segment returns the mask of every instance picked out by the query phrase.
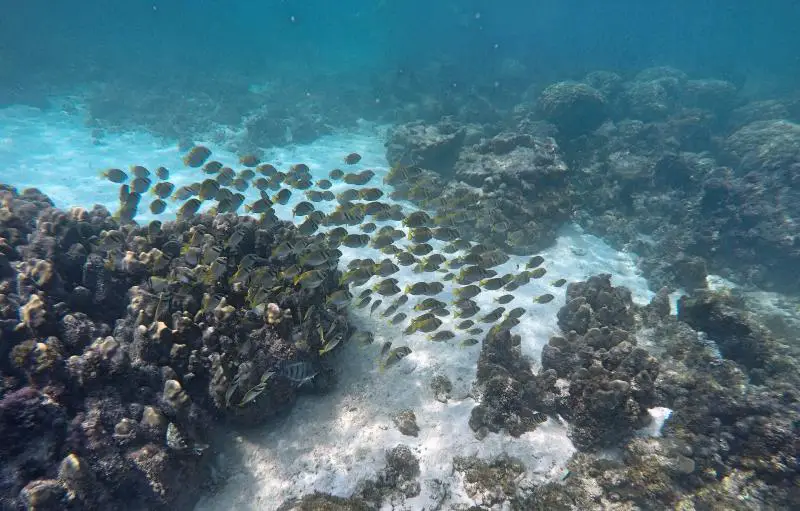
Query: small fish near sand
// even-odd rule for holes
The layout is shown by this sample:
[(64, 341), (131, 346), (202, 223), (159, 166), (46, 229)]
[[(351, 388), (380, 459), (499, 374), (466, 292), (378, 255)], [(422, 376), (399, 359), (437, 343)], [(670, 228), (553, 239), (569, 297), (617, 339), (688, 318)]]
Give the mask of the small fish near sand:
[(128, 175), (120, 169), (112, 168), (101, 173), (101, 177), (109, 180), (110, 182), (118, 184), (125, 182), (128, 178)]
[(211, 151), (205, 146), (200, 145), (192, 147), (184, 157), (183, 162), (186, 166), (194, 168), (200, 168), (211, 154)]
[(410, 354), (413, 352), (409, 347), (405, 346), (401, 346), (390, 350), (388, 355), (382, 363), (380, 368), (381, 372), (395, 365)]
[(343, 159), (344, 163), (348, 165), (352, 165), (356, 164), (361, 161), (362, 157), (357, 153), (353, 152), (346, 155)]

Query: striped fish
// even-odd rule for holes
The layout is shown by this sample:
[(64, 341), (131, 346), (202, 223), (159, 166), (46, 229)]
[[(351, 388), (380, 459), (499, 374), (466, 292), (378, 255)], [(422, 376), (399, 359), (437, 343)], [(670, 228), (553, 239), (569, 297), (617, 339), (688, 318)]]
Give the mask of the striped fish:
[(316, 377), (318, 373), (310, 362), (295, 362), (293, 363), (284, 363), (281, 367), (278, 374), (299, 387), (311, 381)]

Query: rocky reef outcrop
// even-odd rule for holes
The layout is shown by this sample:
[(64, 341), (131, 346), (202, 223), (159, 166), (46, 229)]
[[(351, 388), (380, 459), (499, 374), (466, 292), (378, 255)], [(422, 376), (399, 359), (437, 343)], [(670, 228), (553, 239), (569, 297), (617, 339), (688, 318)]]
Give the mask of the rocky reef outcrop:
[(557, 398), (561, 396), (561, 391), (556, 386), (557, 375), (555, 371), (544, 371), (537, 375), (532, 372), (529, 362), (522, 357), (520, 348), (521, 338), (506, 328), (494, 328), (484, 339), (478, 365), (476, 388), (481, 401), (471, 412), (469, 425), (479, 438), (484, 437), (490, 432), (497, 433), (504, 431), (516, 437), (533, 430), (546, 419), (548, 413), (553, 414), (557, 412)]
[[(577, 195), (574, 219), (589, 230), (629, 248), (643, 257), (642, 266), (655, 289), (666, 286), (688, 290), (705, 287), (703, 271), (721, 274), (736, 281), (787, 292), (798, 289), (797, 276), (786, 270), (796, 266), (797, 249), (790, 218), (796, 218), (799, 201), (793, 179), (798, 162), (795, 117), (791, 101), (756, 101), (745, 103), (732, 83), (711, 79), (691, 79), (683, 72), (668, 68), (654, 68), (640, 73), (624, 86), (612, 110), (611, 120), (579, 144), (562, 145), (574, 180), (571, 184)], [(676, 264), (674, 255), (692, 264)]]
[[(569, 173), (554, 139), (523, 134), (504, 133), (467, 145), (468, 137), (461, 137), (463, 142), (455, 147), (455, 139), (451, 139), (445, 147), (437, 143), (435, 151), (424, 137), (418, 137), (419, 125), (405, 125), (397, 128), (391, 133), (387, 155), (396, 170), (386, 180), (394, 187), (393, 198), (414, 201), (428, 209), (433, 209), (442, 217), (441, 224), (456, 227), (464, 238), (502, 248), (509, 253), (527, 255), (548, 246), (555, 240), (557, 229), (570, 218), (572, 193), (569, 186)], [(413, 155), (421, 153), (425, 156), (404, 164), (401, 147)], [(396, 175), (409, 175), (411, 168), (415, 179), (397, 179)]]
[(300, 392), (323, 392), (335, 382), (319, 351), (322, 342), (318, 330), (348, 332), (347, 317), (325, 302), (328, 294), (338, 289), (336, 264), (320, 269), (325, 283), (309, 289), (281, 279), (281, 271), (296, 262), (296, 255), (273, 257), (273, 250), (282, 243), (325, 243), (299, 235), (293, 226), (268, 217), (260, 220), (232, 215), (202, 216), (179, 222), (119, 225), (104, 208), (59, 210), (37, 190), (0, 189), (0, 425), (1, 438), (0, 507), (7, 509), (161, 509), (190, 506), (198, 487), (210, 480), (213, 427), (222, 421), (253, 427), (290, 408)]
[[(799, 216), (797, 127), (800, 117), (797, 98), (762, 99), (744, 97), (733, 83), (711, 77), (695, 77), (675, 68), (654, 66), (628, 78), (609, 71), (594, 71), (575, 81), (531, 85), (518, 104), (495, 110), (502, 115), (479, 120), (453, 115), (438, 121), (419, 121), (395, 125), (389, 136), (387, 156), (391, 164), (414, 165), (439, 175), (443, 188), (458, 188), (462, 183), (479, 190), (497, 205), (493, 214), (505, 228), (531, 242), (515, 248), (516, 235), (505, 247), (515, 253), (533, 252), (551, 240), (558, 226), (573, 220), (589, 231), (642, 256), (641, 265), (655, 290), (665, 286), (691, 291), (705, 286), (705, 273), (716, 273), (739, 282), (786, 292), (797, 291), (800, 283), (790, 269), (797, 266), (797, 242), (792, 221)], [(499, 238), (489, 226), (479, 226), (470, 234), (487, 239)], [(475, 198), (469, 195), (472, 208), (481, 209)], [(485, 209), (476, 217), (487, 217)]]

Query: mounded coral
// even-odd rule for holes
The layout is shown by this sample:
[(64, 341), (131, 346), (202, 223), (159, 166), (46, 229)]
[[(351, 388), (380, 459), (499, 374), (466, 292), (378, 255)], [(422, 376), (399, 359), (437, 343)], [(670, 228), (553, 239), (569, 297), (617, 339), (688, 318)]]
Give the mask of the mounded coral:
[(611, 286), (610, 275), (592, 276), (587, 282), (571, 283), (567, 289), (567, 304), (558, 311), (559, 326), (567, 335), (552, 337), (542, 352), (542, 367), (544, 371), (553, 370), (558, 377), (569, 379), (569, 395), (565, 399), (561, 412), (571, 424), (570, 437), (579, 449), (593, 449), (618, 445), (650, 421), (647, 410), (656, 403), (655, 383), (659, 370), (659, 362), (644, 349), (636, 346), (634, 309), (629, 290)]
[(690, 79), (685, 82), (680, 100), (683, 105), (690, 108), (698, 108), (715, 112), (728, 112), (736, 105), (737, 99), (737, 90), (736, 86), (729, 82), (724, 80), (712, 79)]
[(587, 74), (582, 81), (601, 93), (605, 99), (612, 104), (618, 100), (618, 96), (623, 90), (624, 79), (618, 74), (610, 71), (598, 70)]
[(398, 125), (391, 130), (387, 144), (387, 161), (392, 165), (414, 165), (434, 171), (446, 177), (452, 174), (452, 168), (458, 158), (467, 133), (467, 128), (456, 123), (448, 122), (443, 122), (433, 125), (420, 122)]
[(505, 328), (494, 328), (486, 335), (478, 362), (476, 389), (480, 398), (479, 403), (471, 412), (469, 424), (478, 437), (484, 437), (490, 432), (497, 433), (503, 430), (513, 436), (519, 436), (536, 428), (541, 421), (541, 414), (555, 414), (557, 401), (561, 393), (556, 386), (557, 374), (554, 370), (542, 371), (538, 376), (532, 372), (529, 362), (522, 357), (520, 348), (521, 338)]
[(625, 88), (623, 104), (625, 105), (626, 113), (632, 117), (646, 122), (665, 119), (675, 108), (681, 96), (685, 82), (688, 78), (684, 72), (673, 68), (665, 67), (653, 67), (639, 72), (633, 80), (625, 84)]
[(744, 126), (729, 136), (726, 141), (726, 149), (739, 160), (735, 168), (738, 174), (742, 175), (752, 172), (762, 174), (775, 174), (786, 180), (787, 185), (797, 184), (798, 174), (800, 163), (800, 125), (789, 121), (781, 120), (755, 121)]
[[(566, 382), (568, 393), (550, 395), (555, 410), (569, 422), (569, 435), (581, 450), (570, 459), (560, 481), (526, 487), (502, 485), (503, 475), (490, 476), (493, 503), (505, 501), (514, 510), (686, 509), (703, 508), (790, 510), (796, 508), (799, 458), (796, 439), (798, 423), (798, 351), (772, 341), (756, 319), (742, 310), (740, 302), (718, 298), (702, 289), (683, 299), (689, 309), (682, 317), (692, 326), (669, 314), (667, 289), (660, 291), (650, 304), (641, 308), (631, 303), (626, 289), (613, 287), (603, 274), (568, 287), (568, 304), (559, 311), (560, 327), (574, 329), (567, 337), (554, 337), (543, 350), (541, 376), (550, 373)], [(510, 348), (500, 352), (497, 337), (488, 336), (484, 346), (491, 347), (479, 362), (479, 383), (489, 375), (502, 375), (522, 390), (528, 386), (518, 383), (532, 374), (514, 348), (513, 336), (506, 331), (501, 336)], [(727, 359), (725, 349), (712, 341), (735, 342), (742, 336), (758, 338), (768, 353), (764, 367), (749, 370), (755, 377), (748, 377), (748, 362)], [(657, 404), (673, 409), (659, 437), (651, 438), (632, 435), (632, 428), (642, 426), (642, 410)], [(619, 448), (621, 457), (610, 457), (593, 452), (596, 447)], [(520, 391), (512, 401), (499, 394), (499, 402), (519, 405)], [(642, 343), (659, 356), (658, 362), (635, 343)], [(486, 464), (478, 464), (480, 474), (488, 471)], [(692, 327), (709, 331), (708, 336)], [(484, 397), (481, 406), (492, 402)]]
[(758, 121), (787, 120), (796, 122), (799, 120), (793, 114), (793, 102), (779, 99), (769, 99), (749, 102), (734, 109), (730, 114), (728, 121), (731, 131), (735, 131), (747, 125)]
[(589, 85), (578, 82), (559, 82), (549, 86), (543, 90), (538, 100), (538, 108), (544, 118), (555, 125), (559, 130), (559, 136), (569, 139), (590, 133), (599, 127), (608, 116), (606, 99), (600, 92)]

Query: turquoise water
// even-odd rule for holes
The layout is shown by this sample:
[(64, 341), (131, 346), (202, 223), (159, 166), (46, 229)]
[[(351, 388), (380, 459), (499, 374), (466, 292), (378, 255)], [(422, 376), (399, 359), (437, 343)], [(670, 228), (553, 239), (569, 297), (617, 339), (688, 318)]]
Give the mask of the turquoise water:
[[(767, 7), (757, 1), (595, 2), (581, 0), (533, 2), (442, 1), (438, 2), (370, 0), (340, 2), (285, 0), (227, 2), (217, 1), (142, 1), (116, 2), (112, 8), (107, 2), (56, 3), (39, 0), (21, 3), (8, 0), (2, 3), (12, 14), (0, 20), (3, 88), (42, 86), (42, 76), (49, 76), (47, 87), (81, 86), (88, 80), (117, 78), (139, 82), (161, 82), (179, 78), (197, 88), (214, 88), (214, 82), (228, 78), (316, 80), (327, 74), (342, 75), (349, 84), (364, 85), (380, 80), (380, 75), (400, 68), (421, 71), (436, 61), (447, 62), (450, 80), (474, 83), (492, 83), (501, 72), (505, 59), (515, 60), (525, 65), (527, 80), (578, 75), (594, 69), (637, 70), (647, 66), (669, 64), (693, 74), (698, 72), (740, 82), (767, 77), (786, 85), (798, 76), (799, 66), (795, 50), (800, 44), (793, 22), (800, 16), (796, 2), (775, 0)], [(443, 84), (426, 82), (420, 85), (431, 90)]]

